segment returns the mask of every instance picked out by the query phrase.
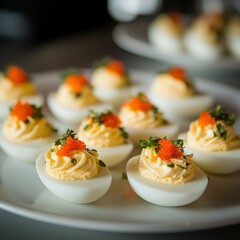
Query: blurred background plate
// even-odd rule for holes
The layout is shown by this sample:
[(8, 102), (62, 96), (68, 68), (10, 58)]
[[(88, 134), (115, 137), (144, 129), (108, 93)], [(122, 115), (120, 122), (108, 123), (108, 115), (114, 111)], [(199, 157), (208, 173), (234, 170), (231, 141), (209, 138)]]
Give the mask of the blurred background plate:
[(128, 23), (121, 23), (116, 26), (113, 32), (113, 39), (115, 43), (121, 48), (129, 52), (136, 54), (140, 56), (151, 58), (151, 59), (163, 61), (172, 64), (180, 64), (185, 67), (204, 68), (211, 70), (235, 70), (240, 69), (240, 61), (230, 56), (223, 57), (216, 61), (205, 61), (194, 58), (186, 53), (185, 52), (167, 53), (158, 49), (154, 48), (152, 44), (148, 40), (147, 31), (150, 23), (153, 19), (144, 18)]

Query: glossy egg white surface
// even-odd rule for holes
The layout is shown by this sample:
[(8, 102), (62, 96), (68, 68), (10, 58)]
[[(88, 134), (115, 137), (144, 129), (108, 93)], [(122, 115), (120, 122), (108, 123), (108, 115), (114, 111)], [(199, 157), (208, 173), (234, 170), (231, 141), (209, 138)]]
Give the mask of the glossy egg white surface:
[(204, 94), (200, 94), (184, 99), (168, 99), (166, 98), (150, 92), (148, 95), (150, 99), (153, 103), (155, 105), (163, 112), (167, 119), (172, 120), (178, 118), (182, 119), (187, 118), (193, 118), (198, 116), (202, 111), (208, 107), (212, 106), (214, 100), (212, 96)]
[(88, 147), (96, 149), (99, 155), (99, 158), (105, 163), (108, 168), (113, 167), (119, 164), (125, 160), (129, 156), (133, 149), (133, 143), (129, 141), (128, 142), (128, 143), (122, 145), (109, 147)]
[(197, 37), (197, 36), (190, 32), (188, 32), (184, 37), (184, 45), (190, 55), (199, 59), (209, 61), (214, 61), (220, 58), (223, 52), (223, 46), (219, 44), (209, 44), (201, 39)]
[[(4, 119), (8, 117), (10, 107), (16, 103), (18, 99), (14, 100), (7, 100), (3, 102), (0, 102), (0, 119)], [(44, 102), (44, 98), (43, 95), (39, 94), (35, 94), (37, 95), (34, 95), (26, 97), (21, 97), (22, 101), (27, 101), (31, 104), (33, 104), (37, 106), (38, 107), (43, 106)]]
[(36, 160), (36, 169), (39, 177), (42, 182), (50, 192), (63, 199), (75, 203), (90, 203), (95, 201), (102, 197), (107, 192), (110, 187), (112, 179), (112, 175), (107, 167), (102, 167), (98, 176), (90, 179), (84, 180), (67, 181), (63, 180), (56, 180), (48, 175), (45, 170), (45, 165), (44, 152)]
[(102, 103), (91, 105), (85, 107), (79, 108), (73, 108), (67, 107), (60, 105), (56, 100), (54, 91), (47, 96), (47, 100), (48, 106), (52, 114), (58, 119), (64, 122), (71, 123), (78, 123), (89, 114), (89, 110), (92, 110), (98, 112), (103, 112), (107, 110), (112, 110), (112, 108), (111, 104), (106, 103)]
[(116, 110), (118, 110), (124, 102), (128, 100), (133, 96), (137, 94), (138, 92), (142, 91), (142, 86), (141, 86), (138, 84), (133, 84), (133, 85), (122, 88), (116, 89), (95, 88), (94, 89), (94, 94), (103, 102), (111, 104), (115, 109)]
[[(230, 150), (226, 151), (208, 152), (205, 152), (197, 150), (190, 148), (185, 144), (184, 149), (185, 153), (188, 154), (193, 153), (193, 157), (192, 160), (202, 169), (208, 172), (216, 174), (229, 174), (237, 171), (240, 170), (240, 148)], [(186, 139), (186, 133), (181, 133), (178, 138), (180, 138), (184, 140)]]
[(163, 183), (152, 181), (141, 176), (138, 170), (138, 163), (141, 155), (139, 155), (132, 158), (128, 161), (126, 169), (127, 173), (128, 180), (131, 186), (136, 193), (140, 197), (146, 201), (157, 205), (170, 207), (174, 207), (186, 205), (191, 203), (195, 201), (201, 197), (205, 190), (208, 184), (208, 180), (207, 176), (203, 171), (198, 168), (195, 177), (190, 181), (186, 183), (182, 184), (171, 184)]
[(30, 141), (26, 142), (12, 142), (4, 137), (1, 131), (0, 136), (0, 145), (5, 153), (10, 156), (17, 160), (27, 162), (35, 162), (36, 159), (38, 155), (39, 155), (44, 151), (48, 149), (52, 144), (57, 135), (55, 133), (48, 137)]
[(179, 131), (180, 127), (179, 125), (171, 123), (169, 123), (169, 124), (161, 126), (157, 127), (159, 128), (143, 129), (128, 127), (124, 127), (124, 128), (128, 133), (131, 140), (135, 145), (139, 145), (139, 140), (141, 139), (145, 139), (151, 136), (157, 136), (162, 138), (166, 137), (170, 139), (174, 139), (177, 135)]

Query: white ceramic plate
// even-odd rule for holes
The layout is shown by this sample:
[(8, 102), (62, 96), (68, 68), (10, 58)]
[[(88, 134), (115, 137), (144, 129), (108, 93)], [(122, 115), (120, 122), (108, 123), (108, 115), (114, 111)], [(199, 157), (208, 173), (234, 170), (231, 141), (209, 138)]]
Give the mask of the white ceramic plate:
[(235, 69), (235, 70), (240, 68), (240, 61), (231, 56), (225, 56), (215, 61), (210, 62), (202, 60), (197, 59), (187, 54), (187, 52), (177, 52), (173, 54), (164, 52), (159, 49), (154, 48), (152, 44), (148, 40), (147, 32), (150, 21), (148, 20), (139, 20), (134, 22), (126, 23), (121, 23), (116, 26), (113, 32), (113, 39), (116, 44), (123, 49), (135, 54), (157, 60), (159, 60), (173, 64), (180, 64), (183, 66), (190, 66), (199, 68), (204, 67), (208, 69)]
[[(96, 202), (90, 204), (80, 205), (67, 202), (58, 198), (46, 189), (39, 179), (36, 172), (34, 164), (29, 164), (16, 161), (7, 156), (0, 150), (0, 208), (5, 210), (25, 217), (50, 223), (79, 228), (98, 230), (125, 232), (165, 232), (190, 231), (230, 225), (231, 224), (240, 223), (240, 192), (236, 190), (240, 185), (240, 172), (230, 175), (224, 176), (219, 176), (209, 175), (209, 184), (206, 191), (200, 199), (194, 203), (181, 207), (160, 207), (146, 202), (133, 193), (127, 180), (122, 178), (122, 173), (125, 172), (126, 161), (119, 166), (111, 169), (113, 180), (109, 192)], [(207, 93), (212, 93), (219, 103), (235, 111), (240, 112), (240, 96), (239, 91), (219, 84), (198, 79), (197, 84), (198, 88)], [(48, 72), (34, 75), (40, 90), (46, 95), (50, 91), (54, 90), (59, 83), (58, 76), (58, 72)], [(134, 71), (133, 75), (135, 79), (149, 81), (153, 75), (146, 72)], [(139, 149), (135, 149), (132, 155), (139, 155)], [(237, 125), (239, 131), (240, 122), (238, 120)]]

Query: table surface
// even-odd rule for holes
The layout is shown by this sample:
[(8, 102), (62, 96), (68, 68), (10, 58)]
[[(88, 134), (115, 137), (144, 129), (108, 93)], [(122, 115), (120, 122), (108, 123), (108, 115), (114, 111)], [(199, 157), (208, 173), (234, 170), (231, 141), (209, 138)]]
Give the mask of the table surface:
[[(92, 66), (95, 61), (107, 55), (117, 58), (125, 62), (128, 68), (137, 69), (144, 69), (156, 72), (160, 68), (166, 65), (165, 63), (138, 56), (127, 52), (121, 49), (115, 45), (112, 39), (112, 31), (115, 24), (112, 23), (106, 26), (59, 39), (57, 39), (31, 47), (16, 47), (0, 45), (0, 49), (2, 54), (0, 61), (1, 67), (10, 63), (14, 63), (22, 67), (31, 73), (43, 72), (62, 69), (70, 67), (83, 68), (88, 68)], [(95, 239), (147, 239), (151, 236), (151, 239), (208, 239), (225, 239), (229, 236), (234, 236), (235, 240), (240, 238), (240, 224), (208, 230), (196, 231), (191, 232), (150, 234), (133, 234), (86, 230), (54, 225), (33, 220), (0, 210), (0, 219), (1, 239), (42, 239), (46, 238), (51, 239)], [(230, 85), (240, 89), (240, 71), (213, 71), (205, 69), (192, 69), (187, 69), (190, 74), (195, 75), (228, 85)]]

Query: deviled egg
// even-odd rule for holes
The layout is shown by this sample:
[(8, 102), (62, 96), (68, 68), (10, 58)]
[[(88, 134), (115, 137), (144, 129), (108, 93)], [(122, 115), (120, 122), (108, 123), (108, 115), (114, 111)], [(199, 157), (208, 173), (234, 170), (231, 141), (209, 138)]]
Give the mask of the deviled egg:
[(6, 70), (6, 71), (0, 74), (0, 118), (5, 119), (8, 115), (9, 109), (11, 105), (15, 104), (20, 98), (27, 101), (32, 104), (39, 106), (43, 105), (44, 100), (42, 95), (37, 93), (37, 89), (35, 84), (33, 82), (30, 77), (24, 70), (17, 66), (13, 65), (10, 65)]
[(239, 59), (240, 59), (240, 18), (239, 16), (235, 16), (230, 18), (228, 25), (227, 23), (225, 37), (227, 47), (231, 54), (235, 57)]
[(90, 109), (97, 111), (103, 111), (107, 109), (112, 109), (112, 106), (110, 104), (102, 103), (95, 95), (91, 85), (90, 84), (87, 77), (81, 74), (73, 73), (68, 74), (70, 75), (65, 76), (64, 81), (58, 88), (56, 92), (51, 92), (47, 97), (47, 101), (49, 108), (51, 112), (55, 117), (63, 122), (65, 122), (73, 124), (77, 123), (87, 115)]
[(112, 178), (110, 171), (101, 160), (99, 160), (97, 151), (86, 148), (85, 143), (75, 137), (76, 133), (72, 130), (68, 129), (62, 137), (56, 140), (50, 148), (39, 156), (36, 161), (36, 169), (39, 177), (43, 184), (55, 195), (65, 200), (76, 203), (90, 203), (95, 201), (102, 197), (108, 190), (111, 184)]
[(221, 14), (206, 14), (208, 15), (203, 14), (194, 20), (189, 28), (186, 32), (183, 39), (184, 46), (190, 55), (199, 59), (207, 61), (211, 61), (216, 60), (223, 56), (225, 50), (223, 38), (224, 24), (224, 20)]
[(148, 98), (144, 93), (141, 92), (123, 104), (119, 112), (119, 116), (122, 122), (122, 125), (129, 134), (129, 137), (134, 144), (138, 145), (141, 138), (147, 138), (151, 136), (156, 135), (162, 137), (166, 136), (171, 139), (177, 136), (179, 129), (179, 125), (168, 122), (163, 116), (159, 109), (152, 104)]
[(53, 140), (57, 135), (56, 131), (53, 126), (49, 124), (42, 113), (41, 107), (38, 107), (27, 102), (22, 102), (20, 99), (10, 110), (8, 119), (4, 121), (1, 127), (0, 136), (0, 144), (4, 152), (15, 159), (27, 162), (34, 162), (36, 158), (40, 153), (48, 148), (51, 144)]
[(219, 105), (214, 108), (204, 111), (200, 114), (199, 118), (191, 123), (189, 129), (187, 133), (183, 133), (178, 137), (185, 139), (185, 152), (193, 152), (193, 161), (202, 169), (212, 173), (221, 174), (226, 174), (235, 172), (240, 170), (240, 135), (236, 133), (234, 126), (235, 120), (235, 116), (229, 113)]
[(130, 97), (140, 90), (140, 86), (132, 81), (126, 68), (121, 61), (109, 58), (105, 58), (98, 63), (93, 72), (91, 78), (91, 83), (94, 89), (94, 92), (97, 97), (104, 102), (110, 103), (114, 106), (115, 110), (118, 110), (122, 103), (130, 98)]
[(181, 139), (175, 140), (169, 140), (165, 138), (154, 137), (150, 137), (147, 139), (141, 139), (140, 144), (142, 148), (141, 154), (132, 158), (128, 161), (126, 169), (128, 180), (135, 193), (145, 200), (156, 205), (167, 206), (180, 206), (189, 204), (200, 198), (206, 189), (208, 183), (208, 179), (205, 173), (197, 167), (194, 164), (191, 159), (192, 155), (184, 155), (183, 146), (183, 142)]
[(148, 34), (148, 38), (151, 44), (155, 47), (164, 52), (165, 51), (169, 53), (174, 53), (178, 52), (182, 50), (182, 40), (181, 40), (184, 29), (184, 26), (182, 17), (180, 13), (174, 12), (169, 12), (171, 13), (167, 13), (161, 14), (155, 18), (153, 22), (149, 25)]
[(160, 108), (163, 112), (167, 119), (173, 120), (173, 121), (197, 117), (203, 109), (212, 106), (214, 100), (212, 96), (201, 93), (199, 93), (190, 80), (185, 70), (177, 66), (174, 66), (167, 71), (156, 75), (151, 84), (149, 91), (149, 97), (153, 104)]
[(112, 167), (117, 165), (126, 159), (133, 149), (133, 143), (128, 140), (128, 134), (121, 125), (121, 121), (117, 115), (110, 111), (104, 112), (97, 112), (91, 111), (87, 118), (82, 121), (79, 127), (77, 135), (81, 139), (86, 143), (87, 147), (96, 149), (98, 152), (100, 157), (105, 163), (108, 167)]

